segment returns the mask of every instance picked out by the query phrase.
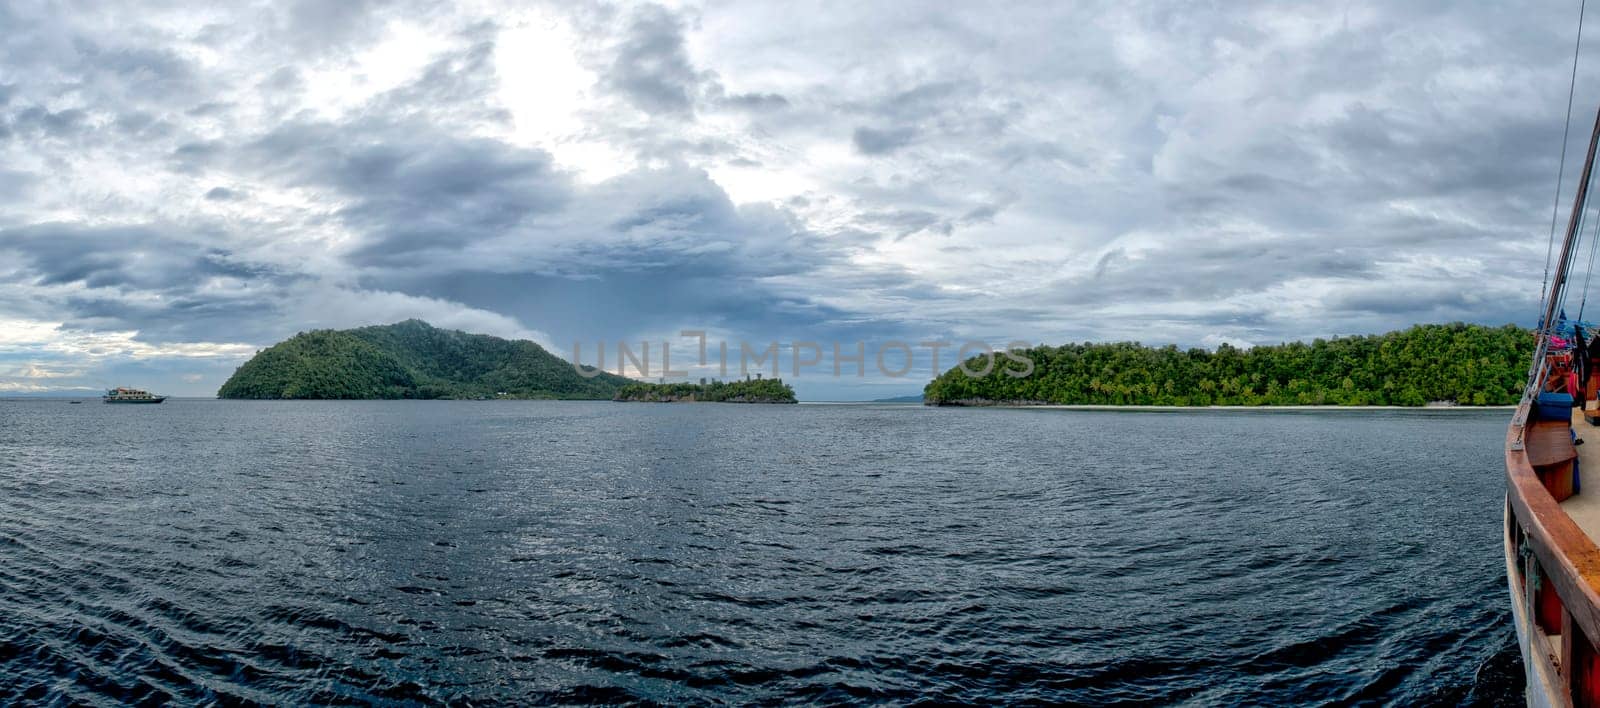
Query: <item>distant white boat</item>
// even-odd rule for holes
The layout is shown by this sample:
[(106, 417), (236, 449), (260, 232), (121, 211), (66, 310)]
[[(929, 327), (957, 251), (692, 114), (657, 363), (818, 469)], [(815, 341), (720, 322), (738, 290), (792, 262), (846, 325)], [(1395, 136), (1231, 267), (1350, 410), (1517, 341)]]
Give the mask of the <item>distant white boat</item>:
[(166, 400), (166, 396), (153, 395), (147, 391), (136, 389), (120, 387), (108, 390), (102, 398), (104, 403), (158, 404)]

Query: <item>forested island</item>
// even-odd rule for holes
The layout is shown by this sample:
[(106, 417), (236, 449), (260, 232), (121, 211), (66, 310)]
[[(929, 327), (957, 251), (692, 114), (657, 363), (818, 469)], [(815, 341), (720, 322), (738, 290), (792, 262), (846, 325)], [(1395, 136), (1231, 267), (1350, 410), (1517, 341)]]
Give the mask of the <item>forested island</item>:
[[(1241, 349), (1224, 344), (1213, 351), (1123, 343), (1040, 346), (1014, 352), (1032, 361), (1033, 371), (1023, 378), (1008, 374), (1026, 372), (1026, 364), (996, 355), (991, 372), (975, 378), (957, 367), (945, 372), (927, 385), (923, 394), (927, 405), (1012, 405), (1073, 404), (1182, 406), (1349, 405), (1423, 406), (1437, 401), (1465, 405), (1506, 405), (1519, 401), (1534, 341), (1530, 331), (1513, 325), (1494, 327), (1456, 323), (1443, 325), (1421, 325), (1381, 335), (1343, 337)], [(982, 373), (988, 361), (982, 356), (964, 361), (967, 371)]]
[(499, 398), (608, 400), (633, 380), (583, 367), (592, 377), (581, 376), (572, 364), (546, 351), (536, 343), (437, 328), (419, 320), (409, 320), (392, 325), (304, 332), (264, 350), (242, 365), (219, 390), (218, 397), (232, 399), (480, 399)]
[(706, 384), (684, 383), (631, 383), (619, 389), (612, 400), (636, 402), (718, 402), (741, 403), (796, 403), (797, 399), (791, 386), (776, 378), (723, 382), (714, 380)]

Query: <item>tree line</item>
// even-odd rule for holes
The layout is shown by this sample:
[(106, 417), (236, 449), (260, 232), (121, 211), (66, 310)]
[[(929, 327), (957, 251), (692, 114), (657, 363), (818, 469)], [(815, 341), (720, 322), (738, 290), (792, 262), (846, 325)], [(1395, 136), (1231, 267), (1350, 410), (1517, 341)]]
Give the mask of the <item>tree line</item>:
[(1513, 404), (1519, 400), (1534, 342), (1531, 331), (1510, 324), (1499, 327), (1456, 323), (1418, 326), (1385, 334), (1321, 339), (1243, 349), (1224, 344), (1211, 351), (1202, 348), (1150, 347), (1135, 342), (1041, 346), (1014, 351), (1031, 362), (1031, 373), (1023, 363), (998, 355), (991, 368), (985, 357), (975, 357), (933, 379), (924, 390), (925, 401), (932, 405), (1009, 403), (1202, 406), (1209, 405), (1380, 405), (1421, 406), (1433, 402), (1479, 405)]
[(713, 402), (773, 403), (796, 403), (796, 398), (792, 387), (776, 378), (725, 382), (714, 380), (704, 384), (688, 383), (634, 383), (621, 387), (613, 399), (620, 401), (659, 402), (684, 401)]

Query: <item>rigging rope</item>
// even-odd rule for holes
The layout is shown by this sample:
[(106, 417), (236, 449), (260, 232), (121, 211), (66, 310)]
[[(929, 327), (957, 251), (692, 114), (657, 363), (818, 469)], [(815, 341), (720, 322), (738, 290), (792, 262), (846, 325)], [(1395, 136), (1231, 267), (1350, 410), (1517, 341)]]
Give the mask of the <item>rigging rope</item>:
[[(1587, 0), (1580, 0), (1580, 14), (1575, 45), (1573, 64), (1569, 84), (1569, 92), (1558, 171), (1558, 180), (1555, 193), (1545, 266), (1544, 279), (1541, 288), (1541, 305), (1546, 304), (1556, 294), (1550, 292), (1550, 270), (1553, 247), (1560, 202), (1561, 190), (1564, 174), (1564, 164), (1570, 130), (1570, 123), (1581, 42), (1581, 38)], [(1552, 323), (1540, 323), (1540, 327), (1547, 327)]]
[[(1588, 227), (1590, 220), (1590, 204), (1596, 202), (1586, 193), (1583, 203), (1576, 205), (1577, 211), (1575, 217), (1577, 221), (1575, 232), (1578, 236), (1574, 253), (1569, 258), (1569, 263), (1573, 261), (1582, 247), (1583, 230)], [(1567, 299), (1570, 292), (1571, 278), (1565, 278), (1558, 289), (1551, 293), (1559, 305), (1560, 319), (1565, 319), (1565, 307), (1570, 303)], [(1585, 272), (1584, 285), (1581, 291), (1580, 320), (1582, 309), (1585, 306), (1595, 259), (1595, 244), (1591, 244), (1591, 250)], [(1600, 239), (1600, 204), (1596, 205), (1595, 218), (1597, 233), (1595, 238)], [(1589, 176), (1592, 179), (1596, 172), (1600, 172), (1600, 163), (1594, 163)], [(1553, 331), (1557, 323), (1547, 323), (1544, 328), (1548, 332)]]
[(1578, 323), (1582, 321), (1595, 261), (1596, 252), (1600, 250), (1600, 213), (1597, 213), (1593, 235), (1590, 240), (1590, 253), (1588, 257), (1579, 309), (1577, 319)]
[[(1584, 230), (1589, 222), (1588, 215), (1589, 201), (1586, 194), (1584, 201), (1575, 205), (1576, 212), (1573, 217), (1577, 223), (1575, 231), (1577, 238), (1574, 245), (1574, 249), (1568, 260), (1570, 275), (1570, 264), (1575, 262), (1583, 246)], [(1552, 287), (1551, 296), (1555, 298), (1558, 305), (1558, 320), (1565, 317), (1565, 308), (1568, 304), (1567, 298), (1573, 278), (1568, 277), (1560, 284), (1559, 289)], [(1554, 326), (1554, 322), (1545, 326), (1547, 330)]]

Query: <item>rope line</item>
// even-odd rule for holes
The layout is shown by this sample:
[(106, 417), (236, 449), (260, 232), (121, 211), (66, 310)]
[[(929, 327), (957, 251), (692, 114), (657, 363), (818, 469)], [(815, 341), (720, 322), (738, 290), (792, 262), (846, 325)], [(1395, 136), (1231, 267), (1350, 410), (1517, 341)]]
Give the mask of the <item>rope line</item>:
[[(1581, 39), (1586, 7), (1586, 0), (1580, 0), (1580, 15), (1577, 32), (1571, 76), (1569, 82), (1569, 91), (1558, 170), (1558, 181), (1556, 187), (1548, 240), (1543, 283), (1541, 287), (1541, 305), (1546, 305), (1555, 294), (1550, 292), (1550, 271), (1554, 240), (1559, 212), (1560, 200), (1564, 174), (1564, 166), (1570, 132), (1570, 123), (1575, 90), (1575, 84), (1581, 46)], [(1542, 323), (1545, 328), (1552, 323)]]
[[(1590, 194), (1586, 194), (1583, 203), (1577, 205), (1576, 217), (1577, 223), (1575, 231), (1578, 237), (1574, 252), (1569, 257), (1569, 264), (1577, 259), (1578, 254), (1582, 251), (1584, 229), (1588, 227), (1590, 220), (1590, 204), (1596, 204), (1596, 228), (1600, 230), (1600, 202), (1592, 198)], [(1559, 305), (1558, 312), (1564, 315), (1564, 309), (1569, 303), (1568, 299), (1573, 278), (1564, 278), (1559, 289), (1551, 293)], [(1581, 293), (1582, 300), (1586, 303), (1589, 282), (1592, 272), (1595, 253), (1592, 246), (1588, 266), (1585, 272), (1585, 283)], [(1591, 166), (1590, 178), (1592, 181), (1595, 174), (1600, 171), (1600, 161)], [(1555, 322), (1546, 323), (1546, 330), (1554, 328)]]
[(1593, 233), (1590, 239), (1590, 252), (1588, 257), (1578, 315), (1576, 321), (1582, 322), (1590, 287), (1597, 251), (1600, 251), (1600, 212), (1597, 212)]
[[(1569, 257), (1569, 273), (1571, 263), (1576, 262), (1583, 246), (1584, 230), (1589, 223), (1588, 214), (1589, 201), (1586, 196), (1584, 203), (1576, 205), (1577, 212), (1574, 217), (1578, 223), (1574, 232), (1578, 235), (1573, 252)], [(1568, 304), (1567, 299), (1573, 279), (1569, 277), (1563, 280), (1558, 290), (1552, 288), (1552, 295), (1558, 304), (1557, 318), (1564, 316), (1564, 309)], [(1555, 326), (1554, 322), (1547, 324), (1547, 329)]]

